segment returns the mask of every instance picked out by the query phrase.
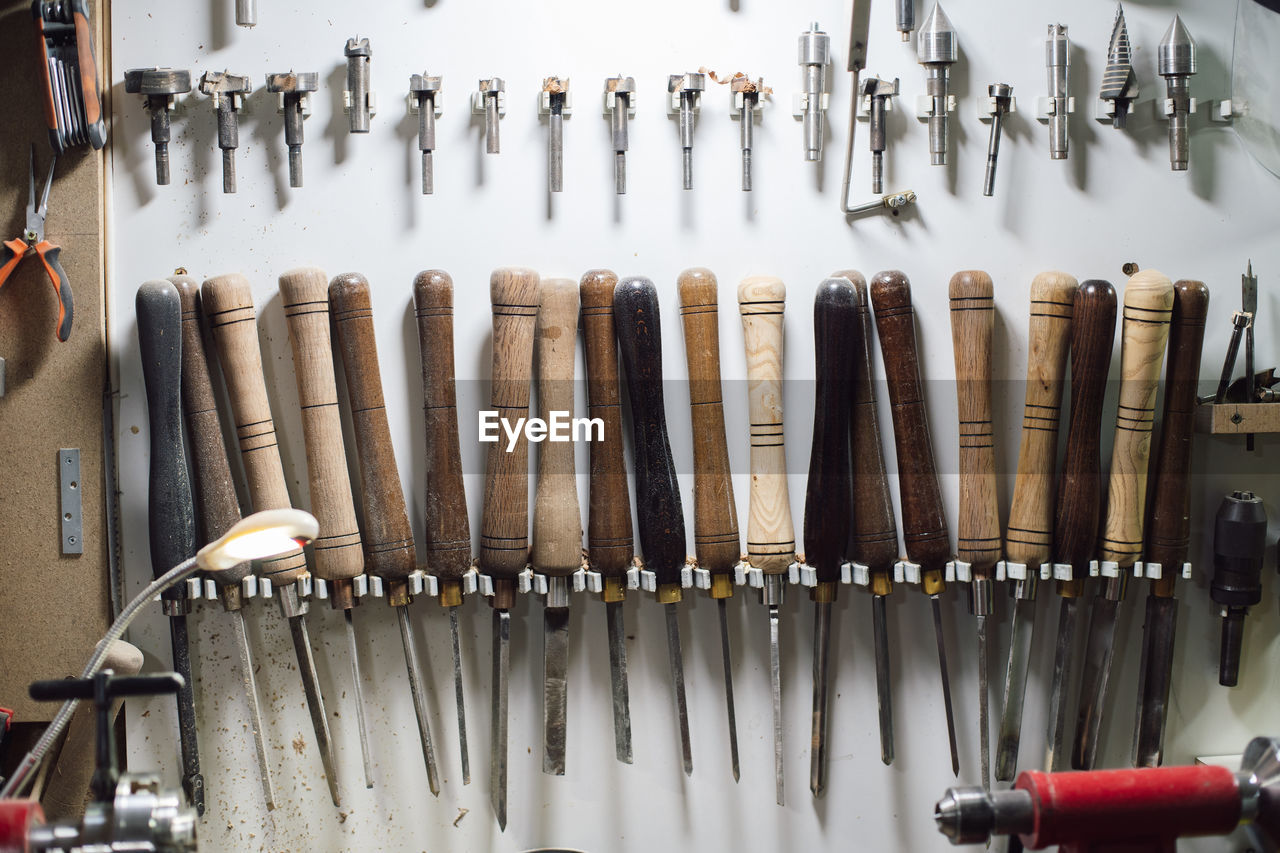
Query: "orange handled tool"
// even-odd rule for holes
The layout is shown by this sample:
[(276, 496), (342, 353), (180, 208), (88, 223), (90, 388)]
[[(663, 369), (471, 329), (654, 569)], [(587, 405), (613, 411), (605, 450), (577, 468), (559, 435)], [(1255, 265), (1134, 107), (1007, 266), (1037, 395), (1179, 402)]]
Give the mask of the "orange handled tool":
[(73, 316), (73, 301), (69, 280), (59, 261), (61, 249), (44, 238), (44, 230), (50, 188), (52, 183), (56, 158), (51, 162), (39, 203), (36, 202), (35, 175), (36, 153), (32, 145), (29, 179), (29, 203), (27, 207), (26, 227), (22, 235), (4, 242), (0, 248), (0, 287), (4, 284), (25, 257), (33, 251), (38, 255), (53, 286), (58, 302), (58, 322), (56, 334), (59, 341), (65, 342), (69, 337)]

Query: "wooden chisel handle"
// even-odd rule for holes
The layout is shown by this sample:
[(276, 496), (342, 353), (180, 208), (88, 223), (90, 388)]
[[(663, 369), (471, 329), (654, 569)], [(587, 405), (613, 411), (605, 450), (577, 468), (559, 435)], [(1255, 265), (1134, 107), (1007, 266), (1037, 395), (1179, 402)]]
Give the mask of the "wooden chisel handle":
[[(522, 429), (511, 450), (507, 451), (505, 435), (490, 445), (487, 460), (481, 535), (480, 568), (499, 583), (492, 604), (497, 609), (508, 609), (514, 604), (514, 581), (528, 561), (529, 510), (528, 503), (528, 443)], [(530, 269), (508, 267), (495, 270), (490, 279), (493, 330), (492, 351), (491, 409), (513, 426), (520, 419), (529, 417), (535, 325), (540, 302), (538, 274)]]
[(414, 298), (418, 327), (423, 381), (425, 432), (425, 518), (426, 560), (430, 571), (447, 584), (441, 593), (442, 603), (448, 605), (456, 597), (455, 605), (461, 601), (460, 581), (471, 565), (472, 543), (461, 460), (456, 401), (453, 324), (453, 281), (442, 269), (420, 272), (414, 281)]
[[(179, 293), (169, 281), (153, 280), (140, 285), (136, 297), (138, 335), (149, 418), (150, 458), (148, 499), (149, 544), (153, 575), (157, 578), (196, 553), (196, 542), (194, 508), (187, 468), (182, 431), (181, 398), (181, 308)], [(182, 601), (185, 597), (183, 585), (175, 585), (162, 595), (168, 601)]]
[(615, 289), (614, 320), (620, 355), (625, 372), (632, 417), (635, 464), (637, 516), (643, 560), (647, 569), (654, 572), (659, 586), (659, 602), (668, 603), (682, 599), (681, 571), (685, 563), (685, 523), (677, 478), (667, 433), (662, 380), (661, 335), (657, 293), (652, 281), (642, 277), (622, 279)]
[(747, 541), (748, 562), (767, 575), (782, 574), (795, 559), (795, 535), (790, 509), (784, 441), (782, 381), (783, 324), (786, 290), (781, 278), (752, 275), (741, 282), (738, 289), (738, 300), (742, 320), (747, 370), (749, 402), (751, 484)]
[(1202, 281), (1180, 280), (1174, 284), (1174, 299), (1168, 345), (1168, 356), (1161, 432), (1155, 458), (1154, 493), (1145, 560), (1162, 565), (1161, 578), (1153, 583), (1153, 591), (1159, 598), (1172, 596), (1175, 581), (1188, 554), (1190, 531), (1190, 465), (1201, 354), (1209, 300), (1209, 290)]
[[(189, 454), (200, 531), (199, 542), (206, 543), (219, 537), (242, 517), (226, 451), (203, 338), (199, 300), (199, 285), (195, 278), (183, 274), (168, 278), (179, 293), (182, 315), (181, 395), (184, 418), (190, 443)], [(251, 562), (247, 561), (218, 574), (217, 583), (224, 589), (236, 585), (253, 570)], [(233, 592), (223, 596), (224, 605), (231, 609), (238, 609), (239, 596)]]
[(319, 535), (313, 544), (314, 574), (340, 590), (329, 598), (334, 608), (349, 609), (356, 601), (342, 583), (363, 573), (364, 567), (360, 533), (355, 513), (338, 404), (330, 332), (330, 316), (326, 274), (318, 268), (306, 267), (285, 271), (278, 280), (292, 350), (307, 460), (310, 510), (319, 524)]
[(333, 322), (344, 372), (358, 460), (364, 559), (368, 571), (391, 583), (395, 589), (390, 602), (394, 607), (408, 603), (405, 581), (416, 568), (416, 552), (386, 412), (375, 337), (369, 282), (359, 273), (346, 273), (334, 277), (328, 287), (328, 298), (332, 306)]
[(1031, 283), (1026, 389), (1017, 472), (1006, 534), (1005, 548), (1008, 561), (1022, 564), (1033, 570), (1050, 561), (1053, 541), (1053, 491), (1063, 384), (1066, 368), (1077, 279), (1064, 273), (1051, 271), (1037, 274)]
[[(208, 279), (202, 284), (201, 301), (215, 341), (232, 411), (239, 446), (253, 510), (288, 508), (291, 504), (280, 456), (263, 373), (252, 293), (249, 283), (242, 275), (233, 273)], [(276, 586), (288, 585), (307, 574), (305, 554), (300, 550), (260, 563), (260, 572)]]
[[(590, 448), (590, 488), (588, 534), (588, 554), (590, 565), (606, 579), (620, 579), (631, 566), (634, 550), (630, 499), (624, 458), (617, 344), (614, 330), (613, 301), (618, 278), (611, 270), (597, 269), (584, 273), (580, 285), (581, 317), (583, 329), (589, 417), (600, 419), (604, 425), (603, 441), (592, 441)], [(606, 592), (606, 600), (621, 600), (622, 587), (614, 582)]]
[(1073, 579), (1082, 580), (1093, 557), (1099, 528), (1101, 493), (1100, 433), (1102, 412), (1114, 340), (1117, 308), (1116, 292), (1110, 283), (1102, 280), (1086, 280), (1079, 287), (1074, 298), (1071, 327), (1070, 359), (1071, 363), (1071, 398), (1066, 447), (1059, 484), (1053, 549), (1056, 562), (1073, 567)]
[(869, 286), (885, 369), (893, 421), (902, 510), (904, 544), (908, 559), (921, 566), (924, 591), (932, 596), (946, 588), (942, 573), (950, 554), (949, 532), (944, 512), (928, 423), (918, 359), (910, 283), (905, 275), (897, 270), (877, 273)]
[(1121, 379), (1109, 484), (1106, 521), (1099, 549), (1101, 561), (1114, 561), (1122, 569), (1129, 569), (1142, 553), (1147, 479), (1156, 392), (1169, 331), (1173, 300), (1173, 285), (1167, 277), (1155, 270), (1142, 270), (1130, 277), (1125, 287), (1122, 332)]
[(871, 591), (879, 596), (891, 592), (893, 563), (899, 558), (897, 526), (887, 474), (878, 416), (873, 369), (875, 338), (870, 300), (865, 278), (857, 271), (847, 270), (834, 274), (849, 279), (853, 284), (856, 298), (858, 339), (851, 356), (852, 396), (850, 421), (853, 498), (851, 556), (855, 561), (867, 566), (871, 573)]
[(815, 345), (815, 414), (805, 502), (804, 527), (804, 548), (807, 563), (814, 568), (819, 584), (829, 585), (823, 592), (833, 597), (848, 539), (848, 529), (851, 516), (851, 483), (849, 418), (851, 399), (851, 379), (848, 368), (859, 345), (860, 332), (857, 322), (857, 301), (853, 285), (847, 278), (827, 278), (819, 286), (814, 300), (813, 321)]
[(694, 458), (694, 540), (698, 564), (720, 580), (713, 582), (712, 597), (720, 598), (732, 596), (732, 585), (727, 581), (740, 557), (740, 541), (728, 454), (720, 368), (717, 281), (713, 273), (706, 268), (690, 268), (679, 274), (678, 286), (688, 371)]
[[(574, 442), (548, 440), (539, 445), (537, 486), (534, 510), (531, 562), (537, 571), (552, 577), (568, 577), (579, 569), (582, 561), (582, 529), (576, 477)], [(574, 376), (579, 307), (578, 284), (571, 279), (556, 278), (542, 280), (540, 306), (535, 325), (535, 348), (538, 376), (539, 417), (550, 425), (554, 413), (560, 413), (563, 418), (572, 419), (574, 412)]]

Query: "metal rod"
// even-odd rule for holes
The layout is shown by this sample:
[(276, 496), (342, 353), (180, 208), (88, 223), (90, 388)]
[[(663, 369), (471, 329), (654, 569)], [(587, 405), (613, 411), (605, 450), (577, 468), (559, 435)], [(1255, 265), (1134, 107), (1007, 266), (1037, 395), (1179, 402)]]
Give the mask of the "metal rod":
[(877, 698), (881, 745), (881, 760), (886, 766), (891, 765), (895, 756), (891, 685), (891, 675), (887, 631), (886, 601), (884, 595), (874, 595), (872, 601), (873, 627), (875, 650), (877, 689)]
[(450, 622), (456, 709), (463, 785), (471, 784), (466, 724), (465, 705), (462, 671), (460, 642), (457, 607), (448, 607)]
[(940, 597), (935, 594), (930, 596), (934, 628), (940, 668), (942, 687), (953, 773), (958, 777), (959, 771), (959, 760), (956, 734), (943, 630)]
[(815, 606), (813, 669), (813, 702), (811, 746), (810, 790), (815, 797), (821, 796), (825, 790), (827, 778), (827, 733), (829, 634), (831, 604), (827, 602), (818, 601)]
[[(544, 608), (543, 620), (544, 632), (543, 737), (544, 743), (543, 772), (550, 775), (564, 775), (567, 733), (567, 680), (569, 607), (548, 606)], [(548, 580), (563, 587), (562, 600), (568, 600), (568, 577), (555, 577)], [(553, 598), (549, 591), (548, 602)]]
[[(318, 679), (303, 612), (297, 612), (300, 608), (296, 591), (293, 586), (288, 586), (281, 593), (282, 610), (286, 610), (292, 640), (319, 753), (325, 772), (332, 800), (335, 806), (341, 805), (330, 731), (322, 695), (319, 690)], [(289, 610), (297, 614), (288, 616)]]
[(717, 599), (718, 608), (726, 704), (732, 771), (735, 782), (740, 781), (740, 769), (738, 741), (732, 675), (732, 669), (727, 610), (727, 598)]
[(184, 683), (177, 693), (177, 705), (181, 754), (183, 769), (182, 786), (198, 815), (203, 815), (205, 803), (204, 782), (200, 767), (193, 690), (193, 680), (189, 650), (187, 625), (185, 615), (171, 615), (169, 621), (174, 670), (184, 679)]
[(244, 611), (241, 609), (236, 611), (237, 644), (240, 660), (242, 682), (249, 704), (250, 720), (263, 788), (265, 804), (268, 811), (274, 810), (275, 806), (274, 787), (266, 749), (265, 732), (258, 695), (254, 667)]
[(345, 609), (343, 612), (354, 686), (354, 693), (359, 735), (366, 788), (373, 788), (371, 755), (369, 749), (361, 672), (358, 651), (358, 644), (355, 632), (352, 609)]
[[(1018, 597), (1015, 602), (1012, 620), (1010, 646), (1005, 678), (1004, 695), (1000, 727), (997, 743), (995, 777), (997, 781), (1012, 781), (1015, 774), (1020, 743), (1020, 736), (1029, 660), (1033, 637), (1035, 613), (1035, 599)], [(1027, 579), (1017, 583), (1023, 584), (1035, 579), (1030, 573)]]
[(629, 707), (629, 695), (623, 607), (621, 601), (606, 603), (606, 610), (608, 633), (616, 759), (627, 764), (633, 763), (633, 756)]
[(433, 795), (438, 796), (440, 790), (435, 756), (428, 718), (423, 677), (407, 606), (399, 606), (394, 608), (397, 614), (409, 681), (428, 780), (430, 790)]
[(1078, 597), (1061, 598), (1058, 629), (1048, 711), (1048, 727), (1046, 735), (1046, 750), (1044, 768), (1045, 772), (1054, 772), (1064, 749), (1067, 700), (1067, 692), (1071, 671), (1077, 619)]
[(692, 775), (692, 758), (687, 703), (680, 636), (678, 622), (678, 612), (676, 602), (665, 604), (669, 659), (675, 694), (680, 731), (683, 765), (686, 775)]
[(492, 662), (491, 749), (490, 779), (491, 783), (491, 799), (500, 829), (505, 830), (507, 819), (508, 725), (508, 690), (510, 663), (510, 615), (508, 611), (495, 609), (493, 615)]

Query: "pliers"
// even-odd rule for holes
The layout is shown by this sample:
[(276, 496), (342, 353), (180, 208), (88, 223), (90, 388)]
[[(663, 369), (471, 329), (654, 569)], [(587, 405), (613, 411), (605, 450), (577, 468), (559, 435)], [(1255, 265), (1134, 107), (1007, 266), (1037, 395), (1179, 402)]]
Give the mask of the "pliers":
[(64, 342), (68, 339), (71, 330), (73, 315), (73, 300), (69, 280), (59, 260), (61, 247), (53, 244), (45, 239), (44, 232), (48, 206), (48, 200), (56, 163), (56, 156), (51, 163), (38, 206), (35, 186), (36, 150), (32, 144), (29, 178), (29, 202), (26, 215), (26, 227), (21, 237), (5, 241), (0, 248), (0, 287), (5, 283), (24, 258), (33, 251), (40, 258), (58, 299), (58, 323), (56, 333), (58, 340)]

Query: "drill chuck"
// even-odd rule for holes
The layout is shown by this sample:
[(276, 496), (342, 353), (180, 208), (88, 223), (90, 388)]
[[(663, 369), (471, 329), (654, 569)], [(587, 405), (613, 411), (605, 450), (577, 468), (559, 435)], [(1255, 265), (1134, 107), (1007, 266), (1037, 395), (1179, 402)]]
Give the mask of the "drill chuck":
[(1224, 499), (1217, 512), (1214, 529), (1214, 573), (1211, 585), (1211, 596), (1214, 602), (1223, 606), (1222, 639), (1220, 658), (1220, 684), (1233, 687), (1237, 682), (1243, 635), (1243, 624), (1247, 609), (1261, 601), (1261, 571), (1265, 547), (1267, 520), (1263, 502), (1250, 491), (1236, 491)]

